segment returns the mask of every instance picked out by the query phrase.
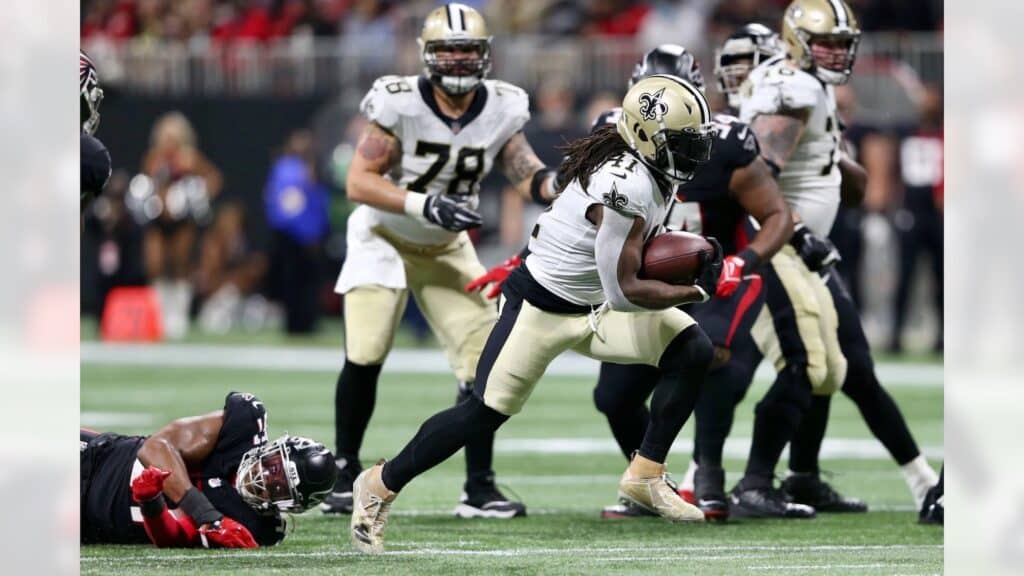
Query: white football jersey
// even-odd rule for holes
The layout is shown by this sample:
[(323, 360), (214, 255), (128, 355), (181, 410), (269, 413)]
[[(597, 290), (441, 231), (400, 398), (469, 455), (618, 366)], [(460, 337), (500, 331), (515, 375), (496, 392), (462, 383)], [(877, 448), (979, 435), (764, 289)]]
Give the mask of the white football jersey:
[[(527, 93), (516, 86), (497, 80), (484, 80), (469, 109), (458, 119), (447, 118), (440, 111), (429, 81), (421, 76), (385, 76), (378, 79), (359, 105), (364, 115), (399, 139), (402, 147), (401, 166), (386, 176), (398, 186), (414, 192), (430, 194), (450, 194), (471, 195), (470, 203), (475, 207), (479, 183), (490, 171), (497, 155), (508, 140), (529, 121), (529, 103)], [(373, 220), (409, 242), (428, 245), (444, 244), (452, 240), (456, 234), (434, 225), (406, 216), (367, 207), (372, 211)]]
[(586, 217), (587, 208), (595, 204), (602, 204), (628, 216), (645, 218), (645, 238), (649, 238), (658, 231), (667, 214), (669, 206), (674, 197), (663, 195), (652, 175), (640, 161), (627, 153), (608, 161), (589, 177), (589, 185), (586, 189), (576, 180), (572, 181), (550, 207), (539, 218), (531, 236), (526, 264), (534, 279), (550, 292), (574, 304), (597, 306), (606, 301), (595, 259), (596, 228)]
[(791, 67), (783, 56), (776, 56), (752, 70), (740, 91), (744, 96), (739, 118), (748, 125), (758, 115), (776, 114), (784, 110), (810, 109), (810, 113), (806, 128), (795, 150), (778, 177), (778, 184), (783, 195), (800, 217), (815, 234), (825, 237), (829, 234), (839, 206), (841, 177), (839, 167), (841, 131), (836, 110), (834, 86), (824, 84), (811, 74)]

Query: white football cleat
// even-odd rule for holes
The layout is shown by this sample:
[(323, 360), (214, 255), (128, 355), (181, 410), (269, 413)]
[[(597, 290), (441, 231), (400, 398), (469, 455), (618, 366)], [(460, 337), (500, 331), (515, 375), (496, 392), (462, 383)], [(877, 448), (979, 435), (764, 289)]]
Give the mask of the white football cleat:
[(350, 535), (354, 546), (361, 552), (369, 554), (378, 554), (384, 551), (383, 538), (391, 505), (397, 494), (386, 489), (381, 479), (381, 473), (384, 460), (359, 474), (354, 482), (352, 491), (353, 505), (350, 527)]

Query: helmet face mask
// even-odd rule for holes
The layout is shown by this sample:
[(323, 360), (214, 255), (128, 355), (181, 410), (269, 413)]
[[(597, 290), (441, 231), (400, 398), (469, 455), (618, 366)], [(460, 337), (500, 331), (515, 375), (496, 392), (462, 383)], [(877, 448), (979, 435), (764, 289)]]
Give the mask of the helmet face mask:
[(492, 40), (482, 16), (475, 9), (463, 4), (451, 3), (435, 9), (427, 15), (419, 41), (426, 77), (435, 85), (448, 94), (457, 95), (469, 93), (477, 87), (489, 73), (491, 66), (490, 49)]
[(824, 83), (837, 85), (846, 83), (853, 69), (860, 38), (860, 30), (855, 16), (844, 0), (794, 0), (785, 11), (783, 19), (783, 35), (788, 57), (802, 69), (814, 75)]
[[(258, 510), (276, 508), (281, 511), (301, 512), (319, 503), (333, 485), (336, 472), (331, 454), (320, 444), (306, 438), (285, 435), (273, 441), (251, 449), (243, 455), (235, 478), (235, 488), (247, 504)], [(309, 461), (314, 458), (318, 460), (317, 464), (326, 471), (320, 477), (312, 478), (319, 471), (309, 472)], [(324, 461), (330, 464), (329, 470), (324, 465)]]
[(82, 131), (90, 135), (94, 134), (100, 122), (100, 115), (99, 110), (104, 94), (100, 86), (97, 72), (91, 60), (84, 52), (80, 50), (80, 118)]
[(642, 79), (632, 86), (623, 100), (622, 111), (616, 126), (619, 134), (636, 153), (637, 157), (653, 172), (673, 183), (685, 182), (692, 179), (699, 165), (709, 160), (714, 136), (714, 131), (709, 106), (703, 93), (691, 84), (677, 77), (668, 75), (654, 75)]

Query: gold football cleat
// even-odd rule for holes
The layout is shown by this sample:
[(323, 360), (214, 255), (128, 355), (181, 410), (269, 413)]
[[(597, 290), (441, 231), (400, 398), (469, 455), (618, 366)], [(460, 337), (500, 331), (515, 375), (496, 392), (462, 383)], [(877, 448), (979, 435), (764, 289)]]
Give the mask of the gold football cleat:
[(383, 552), (384, 531), (386, 526), (391, 505), (397, 495), (386, 488), (380, 478), (384, 460), (381, 460), (378, 464), (360, 473), (353, 485), (353, 507), (350, 526), (351, 539), (355, 547), (361, 552), (369, 554), (378, 554)]
[[(641, 466), (630, 465), (621, 477), (618, 488), (618, 495), (621, 500), (656, 514), (671, 522), (704, 522), (704, 515), (700, 509), (682, 499), (674, 488), (670, 485), (664, 465), (646, 460)], [(642, 459), (638, 454), (634, 459)]]

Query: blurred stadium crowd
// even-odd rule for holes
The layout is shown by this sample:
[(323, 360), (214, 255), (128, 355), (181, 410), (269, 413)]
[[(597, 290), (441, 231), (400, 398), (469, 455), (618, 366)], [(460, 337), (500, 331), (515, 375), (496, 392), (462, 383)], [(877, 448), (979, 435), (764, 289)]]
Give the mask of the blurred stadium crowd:
[[(418, 72), (417, 26), (434, 1), (344, 0), (82, 0), (82, 47), (93, 56), (108, 94), (99, 135), (110, 146), (116, 171), (105, 193), (87, 214), (82, 252), (83, 312), (102, 315), (108, 292), (119, 286), (153, 286), (164, 309), (164, 330), (169, 337), (184, 336), (190, 324), (209, 332), (280, 327), (291, 333), (312, 333), (323, 314), (337, 315), (340, 307), (332, 286), (345, 255), (345, 219), (351, 208), (344, 195), (345, 172), (363, 121), (356, 112), (358, 101), (376, 74)], [(843, 210), (832, 234), (845, 259), (841, 264), (865, 316), (865, 327), (876, 345), (900, 352), (908, 332), (910, 349), (942, 348), (942, 212), (943, 166), (941, 1), (850, 0), (866, 33), (853, 82), (837, 91), (848, 144), (871, 175), (864, 207)], [(712, 92), (713, 48), (738, 26), (756, 20), (776, 28), (785, 0), (539, 1), (483, 0), (468, 2), (485, 13), (496, 37), (494, 76), (523, 84), (531, 93), (533, 116), (526, 135), (546, 165), (559, 163), (558, 145), (584, 134), (599, 112), (616, 105), (635, 59), (650, 47), (665, 42), (681, 43), (699, 55)], [(229, 65), (218, 48), (253, 44), (291, 47), (306, 40), (330, 44), (329, 67), (357, 67), (347, 80), (315, 75), (315, 90), (305, 94), (271, 83), (240, 95), (222, 87), (177, 82), (173, 71), (154, 84), (137, 81), (175, 47), (188, 46), (187, 79), (196, 78), (196, 62)], [(483, 227), (473, 235), (484, 263), (493, 265), (521, 247), (538, 212), (504, 189), (504, 180), (492, 175), (481, 184)], [(429, 331), (412, 304), (407, 324), (424, 338)], [(291, 123), (278, 117), (287, 108), (300, 120)], [(526, 53), (516, 40), (542, 49)], [(202, 118), (227, 117), (216, 126)], [(607, 74), (608, 81), (593, 80), (599, 70)], [(270, 61), (257, 59), (261, 73)], [(301, 76), (302, 66), (288, 71)]]

